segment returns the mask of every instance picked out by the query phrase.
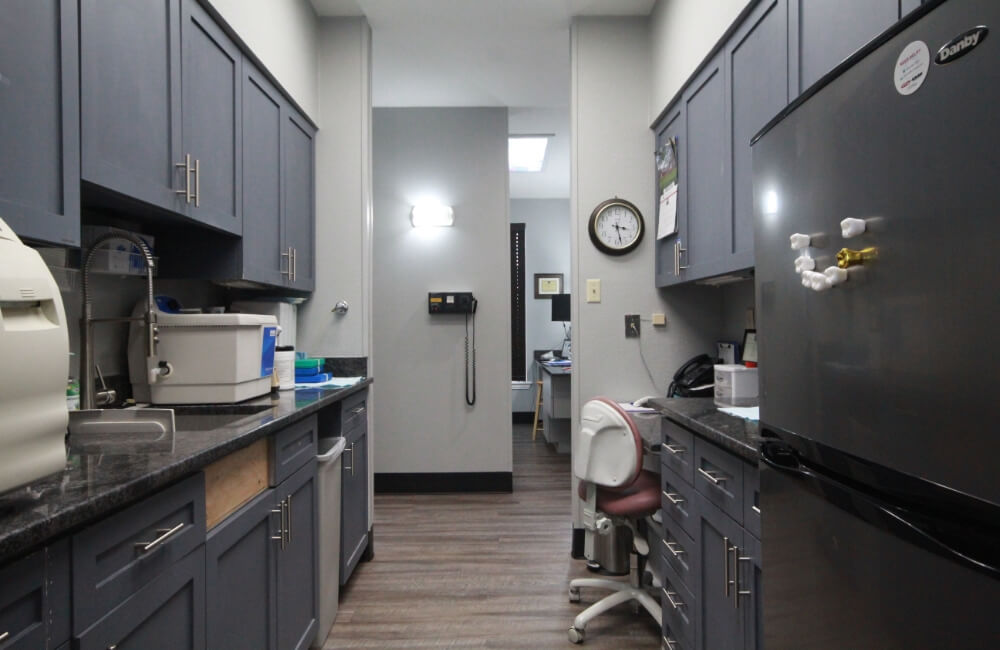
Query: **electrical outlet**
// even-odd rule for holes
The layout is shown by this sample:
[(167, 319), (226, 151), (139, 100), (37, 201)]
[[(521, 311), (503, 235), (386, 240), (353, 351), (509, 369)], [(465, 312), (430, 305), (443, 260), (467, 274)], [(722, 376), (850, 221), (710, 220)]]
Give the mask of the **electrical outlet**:
[(637, 314), (625, 314), (625, 334), (626, 338), (637, 338), (640, 334), (640, 316)]
[(653, 313), (651, 320), (653, 326), (665, 326), (666, 324), (665, 314), (661, 313)]
[(591, 303), (601, 303), (601, 283), (600, 279), (587, 279), (586, 284), (586, 302)]

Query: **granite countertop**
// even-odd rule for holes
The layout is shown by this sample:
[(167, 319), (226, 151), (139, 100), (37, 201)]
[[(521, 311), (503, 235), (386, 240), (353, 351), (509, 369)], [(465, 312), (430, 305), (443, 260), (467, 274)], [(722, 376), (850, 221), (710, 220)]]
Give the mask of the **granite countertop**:
[(758, 422), (726, 414), (718, 410), (712, 398), (658, 398), (649, 401), (648, 406), (659, 409), (663, 416), (684, 427), (713, 443), (741, 457), (750, 463), (757, 464), (759, 457), (758, 447), (760, 439)]
[(259, 412), (242, 416), (213, 414), (208, 407), (205, 414), (176, 416), (176, 431), (171, 441), (152, 443), (119, 441), (108, 443), (88, 442), (85, 453), (70, 452), (65, 471), (0, 496), (0, 562), (14, 558), (50, 540), (139, 500), (179, 479), (196, 472), (211, 463), (363, 389), (373, 382), (370, 377), (348, 388), (318, 388), (298, 389), (260, 397), (240, 404), (270, 406)]

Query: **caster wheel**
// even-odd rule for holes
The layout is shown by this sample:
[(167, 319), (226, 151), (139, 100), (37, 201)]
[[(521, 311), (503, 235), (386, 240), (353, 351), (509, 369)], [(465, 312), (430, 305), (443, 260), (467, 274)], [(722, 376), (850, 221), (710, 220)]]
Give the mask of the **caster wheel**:
[(569, 602), (574, 603), (579, 603), (581, 598), (579, 588), (570, 588), (568, 592)]
[(568, 631), (568, 637), (571, 642), (575, 644), (579, 644), (583, 643), (584, 639), (584, 630), (579, 630), (575, 627), (571, 627)]

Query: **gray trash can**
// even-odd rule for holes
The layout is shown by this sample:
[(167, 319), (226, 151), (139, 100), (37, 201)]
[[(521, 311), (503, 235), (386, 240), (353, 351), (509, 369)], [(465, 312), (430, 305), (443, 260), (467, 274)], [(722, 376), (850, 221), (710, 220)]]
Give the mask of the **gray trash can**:
[(346, 442), (342, 437), (322, 437), (318, 439), (317, 473), (318, 477), (319, 545), (319, 582), (318, 631), (313, 647), (321, 647), (325, 641), (335, 620), (338, 609), (339, 567), (341, 523), (341, 458)]

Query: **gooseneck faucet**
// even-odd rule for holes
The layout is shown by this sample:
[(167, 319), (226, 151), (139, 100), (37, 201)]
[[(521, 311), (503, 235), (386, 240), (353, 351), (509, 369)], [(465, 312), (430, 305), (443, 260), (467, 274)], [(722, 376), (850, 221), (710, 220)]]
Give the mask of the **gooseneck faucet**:
[[(149, 248), (141, 238), (127, 231), (115, 229), (97, 238), (89, 249), (82, 265), (82, 300), (80, 373), (81, 385), (81, 409), (93, 409), (97, 406), (105, 406), (114, 400), (113, 394), (106, 390), (99, 394), (95, 394), (94, 373), (93, 326), (97, 322), (129, 322), (139, 320), (143, 321), (146, 340), (147, 358), (154, 358), (156, 354), (158, 335), (154, 305), (153, 276), (155, 263)], [(119, 318), (93, 319), (89, 288), (89, 277), (93, 256), (101, 245), (112, 240), (125, 240), (133, 244), (142, 252), (146, 265), (147, 289), (146, 311), (142, 318)]]

